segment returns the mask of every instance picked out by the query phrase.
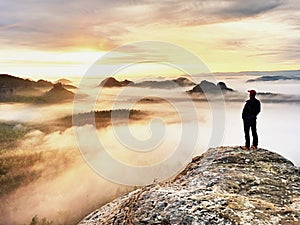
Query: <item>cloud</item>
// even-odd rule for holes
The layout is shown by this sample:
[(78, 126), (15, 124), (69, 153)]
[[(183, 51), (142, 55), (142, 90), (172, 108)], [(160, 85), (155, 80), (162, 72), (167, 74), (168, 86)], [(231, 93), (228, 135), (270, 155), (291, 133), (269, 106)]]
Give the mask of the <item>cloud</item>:
[(267, 82), (274, 81), (284, 80), (288, 80), (299, 81), (300, 79), (300, 77), (296, 75), (288, 76), (290, 75), (270, 75), (268, 76), (262, 76), (254, 79), (250, 79), (246, 81), (249, 82), (263, 81)]
[[(0, 213), (1, 223), (6, 224), (29, 224), (32, 218), (36, 215), (40, 218), (46, 217), (48, 220), (52, 220), (56, 224), (74, 224), (97, 206), (101, 205), (117, 197), (131, 188), (109, 182), (101, 177), (90, 168), (82, 158), (80, 153), (77, 149), (72, 127), (62, 132), (45, 133), (39, 130), (34, 130), (25, 135), (23, 139), (18, 142), (18, 150), (7, 153), (8, 157), (14, 155), (22, 157), (39, 154), (39, 160), (34, 162), (30, 168), (18, 164), (19, 169), (26, 171), (30, 174), (34, 171), (40, 176), (32, 178), (31, 182), (25, 185), (23, 184), (11, 193), (4, 196), (0, 196)], [(82, 127), (87, 139), (91, 130), (91, 126)], [(93, 146), (91, 142), (87, 141), (90, 146)], [(20, 176), (21, 182), (24, 182)]]
[(15, 1), (2, 1), (0, 4), (1, 11), (0, 18), (0, 43), (7, 45), (16, 45), (34, 48), (59, 49), (73, 48), (79, 46), (88, 47), (105, 50), (110, 49), (122, 43), (122, 36), (149, 25), (153, 25), (158, 27), (163, 26), (201, 25), (211, 23), (221, 22), (225, 20), (234, 20), (257, 15), (271, 10), (281, 5), (282, 0), (273, 0), (265, 2), (259, 1), (240, 1), (236, 0), (224, 1), (215, 0), (205, 1), (192, 0), (184, 1), (155, 1), (149, 0), (137, 1), (131, 0), (123, 1), (119, 0), (111, 1), (98, 1), (94, 0), (84, 1), (71, 1), (67, 0), (59, 1), (41, 1), (33, 0), (24, 2), (24, 1), (17, 0)]
[[(47, 49), (58, 48), (71, 48), (78, 45), (83, 46), (105, 49), (114, 47), (114, 41), (110, 39), (113, 37), (112, 33), (118, 35), (122, 28), (118, 29), (109, 26), (107, 15), (109, 15), (109, 6), (106, 7), (104, 2), (90, 1), (90, 5), (85, 2), (77, 1), (32, 1), (25, 3), (21, 1), (16, 1), (12, 3), (2, 3), (1, 21), (5, 21), (0, 28), (1, 40), (5, 44), (14, 44), (34, 48), (43, 48)], [(104, 14), (106, 16), (100, 16)]]
[(142, 4), (152, 9), (153, 17), (163, 21), (167, 23), (176, 23), (188, 25), (198, 25), (221, 22), (225, 20), (235, 20), (255, 16), (259, 14), (267, 12), (283, 4), (283, 0), (273, 0), (264, 2), (257, 0), (250, 1), (230, 0), (205, 0), (201, 1), (197, 0), (177, 1), (165, 1), (155, 2), (151, 0), (146, 0), (139, 4), (140, 5)]
[[(213, 71), (230, 71), (252, 70), (258, 66), (261, 70), (291, 69), (296, 67), (299, 62), (299, 47), (300, 23), (294, 19), (299, 17), (299, 3), (295, 0), (284, 1), (280, 0), (272, 0), (264, 1), (254, 0), (250, 1), (232, 0), (188, 0), (184, 1), (174, 0), (157, 1), (149, 0), (118, 0), (108, 1), (102, 0), (72, 1), (68, 0), (58, 1), (42, 1), (32, 0), (24, 2), (18, 0), (14, 1), (1, 1), (0, 6), (0, 45), (5, 57), (8, 51), (19, 49), (35, 49), (56, 52), (93, 50), (102, 51), (109, 51), (119, 46), (137, 41), (156, 40), (172, 43), (192, 50), (196, 55), (205, 55), (204, 58)], [(111, 59), (109, 63), (122, 63), (123, 59), (116, 56)], [(26, 64), (26, 62), (15, 61), (8, 57), (4, 65), (10, 60), (19, 65)], [(139, 59), (140, 54), (131, 57)], [(12, 71), (10, 66), (6, 71)], [(47, 72), (50, 71), (47, 64)]]
[(283, 0), (276, 0), (262, 1), (258, 0), (246, 1), (237, 1), (231, 0), (233, 1), (225, 1), (230, 3), (229, 4), (225, 9), (221, 9), (219, 13), (230, 16), (231, 18), (232, 16), (243, 17), (254, 16), (271, 10), (283, 4)]

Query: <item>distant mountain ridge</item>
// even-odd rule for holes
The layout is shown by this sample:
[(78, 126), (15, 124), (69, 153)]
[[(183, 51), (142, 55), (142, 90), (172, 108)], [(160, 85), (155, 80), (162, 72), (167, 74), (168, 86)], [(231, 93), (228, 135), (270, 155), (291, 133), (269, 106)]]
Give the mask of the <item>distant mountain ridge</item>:
[(278, 75), (271, 75), (269, 76), (262, 76), (255, 79), (251, 79), (247, 80), (247, 82), (251, 82), (268, 81), (272, 81), (287, 80), (291, 80), (300, 81), (300, 76), (296, 76), (292, 75), (288, 76)]
[[(74, 97), (74, 93), (66, 89), (72, 89), (77, 87), (69, 85), (70, 81), (66, 79), (59, 79), (68, 84), (59, 83), (54, 84), (51, 82), (44, 80), (33, 81), (29, 79), (24, 79), (6, 74), (0, 74), (0, 102), (10, 102), (33, 103), (58, 103), (67, 101), (71, 101)], [(187, 93), (193, 95), (193, 100), (198, 101), (207, 101), (207, 100), (204, 94), (210, 94), (214, 95), (214, 100), (239, 101), (244, 101), (247, 93), (242, 93), (229, 87), (223, 82), (214, 83), (206, 80), (204, 80), (197, 84), (185, 77), (180, 77), (175, 79), (150, 81), (152, 80), (146, 80), (135, 83), (127, 79), (120, 81), (112, 77), (108, 77), (98, 85), (105, 88), (122, 87), (128, 87), (151, 88), (155, 93), (155, 89), (159, 89), (166, 90), (180, 87), (184, 87)], [(278, 103), (283, 102), (289, 102), (300, 103), (299, 95), (289, 95), (277, 93), (269, 93), (271, 92), (262, 93), (258, 91), (257, 95), (262, 102)], [(158, 103), (162, 101), (149, 96), (148, 98), (141, 100), (140, 103)], [(223, 96), (225, 98), (218, 98)], [(189, 90), (186, 88), (192, 88)]]
[(113, 77), (108, 77), (99, 84), (99, 86), (111, 88), (109, 87), (120, 87), (127, 86), (140, 87), (153, 88), (153, 89), (157, 88), (166, 89), (170, 89), (178, 87), (186, 87), (195, 85), (195, 83), (189, 79), (184, 77), (180, 77), (176, 79), (167, 80), (155, 81), (152, 80), (148, 81), (144, 81), (136, 83), (127, 79), (123, 81), (119, 81)]
[(30, 88), (39, 87), (51, 87), (53, 84), (51, 82), (44, 80), (41, 79), (36, 82), (28, 79), (25, 79), (17, 77), (7, 74), (0, 74), (0, 87), (12, 88), (14, 89), (19, 88), (32, 87)]
[(145, 81), (138, 83), (134, 84), (134, 86), (139, 87), (158, 88), (166, 89), (170, 89), (174, 88), (183, 87), (194, 86), (195, 84), (194, 82), (189, 79), (185, 77), (180, 77), (178, 78), (169, 80), (155, 81)]
[(40, 79), (38, 81), (34, 81), (29, 79), (25, 79), (11, 75), (7, 74), (0, 74), (0, 88), (3, 87), (15, 89), (20, 88), (51, 88), (56, 83), (62, 83), (65, 88), (77, 88), (74, 86), (69, 84), (72, 82), (66, 79), (61, 79), (54, 83), (51, 82), (46, 80)]
[(134, 82), (126, 79), (127, 80), (121, 81), (119, 81), (113, 77), (109, 77), (105, 79), (99, 84), (99, 86), (104, 87), (121, 87), (134, 84)]
[(62, 83), (64, 85), (71, 85), (73, 82), (70, 80), (63, 78), (59, 79), (54, 83)]
[(201, 83), (197, 85), (192, 89), (187, 92), (191, 94), (196, 93), (217, 93), (215, 94), (222, 92), (234, 92), (234, 90), (232, 89), (227, 87), (227, 85), (223, 82), (218, 82), (217, 85), (211, 82), (204, 80), (205, 81), (201, 81)]
[(145, 88), (160, 89), (171, 89), (181, 87), (190, 87), (195, 86), (190, 90), (187, 92), (191, 94), (194, 93), (216, 93), (220, 91), (225, 92), (234, 92), (233, 88), (228, 88), (226, 84), (223, 82), (218, 82), (217, 84), (204, 80), (199, 84), (197, 84), (185, 77), (180, 77), (175, 79), (165, 80), (148, 80), (136, 83), (132, 81), (128, 80), (119, 81), (113, 77), (108, 77), (99, 84), (99, 86), (104, 87), (110, 88), (113, 87), (121, 87), (128, 86)]
[(35, 81), (29, 79), (25, 79), (6, 74), (0, 74), (0, 102), (15, 102), (38, 103), (51, 103), (60, 102), (68, 100), (73, 99), (74, 95), (73, 92), (67, 90), (66, 88), (70, 88), (72, 89), (77, 87), (70, 85), (64, 85), (61, 83), (52, 84), (54, 83), (42, 79)]

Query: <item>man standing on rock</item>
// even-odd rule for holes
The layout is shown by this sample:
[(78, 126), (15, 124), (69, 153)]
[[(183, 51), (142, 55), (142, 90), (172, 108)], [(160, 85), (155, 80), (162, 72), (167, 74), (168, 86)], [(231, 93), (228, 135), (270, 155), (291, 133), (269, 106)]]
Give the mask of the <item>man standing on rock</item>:
[(242, 116), (243, 121), (244, 125), (245, 141), (245, 146), (242, 147), (243, 150), (249, 150), (250, 148), (250, 137), (249, 132), (251, 127), (251, 130), (253, 138), (253, 143), (252, 148), (257, 149), (258, 143), (258, 138), (256, 128), (256, 120), (257, 116), (260, 112), (261, 108), (261, 105), (259, 100), (255, 98), (256, 94), (256, 90), (248, 90), (250, 99), (246, 101), (246, 103), (243, 109)]

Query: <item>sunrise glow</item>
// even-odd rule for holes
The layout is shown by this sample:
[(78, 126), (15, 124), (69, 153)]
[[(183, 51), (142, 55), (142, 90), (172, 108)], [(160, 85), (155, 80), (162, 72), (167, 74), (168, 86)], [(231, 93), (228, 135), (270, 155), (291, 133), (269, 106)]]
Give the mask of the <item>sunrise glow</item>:
[[(27, 77), (44, 76), (82, 76), (89, 67), (104, 54), (117, 47), (138, 41), (147, 41), (152, 40), (166, 42), (177, 45), (190, 51), (199, 57), (208, 67), (213, 72), (260, 71), (285, 70), (299, 69), (299, 45), (300, 29), (294, 18), (299, 14), (297, 1), (291, 1), (285, 2), (274, 0), (263, 3), (259, 1), (252, 1), (248, 3), (236, 1), (205, 1), (205, 2), (189, 0), (189, 1), (158, 2), (146, 1), (141, 2), (129, 1), (110, 3), (106, 1), (90, 1), (90, 5), (79, 1), (71, 3), (63, 1), (59, 3), (45, 2), (16, 3), (10, 2), (0, 3), (2, 8), (0, 30), (0, 61), (2, 73), (16, 74)], [(14, 13), (14, 18), (9, 17)], [(43, 10), (43, 14), (37, 13)]]

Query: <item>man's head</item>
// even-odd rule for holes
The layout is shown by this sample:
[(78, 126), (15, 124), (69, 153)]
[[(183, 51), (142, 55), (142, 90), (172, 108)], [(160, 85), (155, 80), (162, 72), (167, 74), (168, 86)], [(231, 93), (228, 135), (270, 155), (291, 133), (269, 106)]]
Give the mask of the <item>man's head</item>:
[(250, 98), (254, 98), (256, 95), (256, 91), (254, 90), (248, 90)]

